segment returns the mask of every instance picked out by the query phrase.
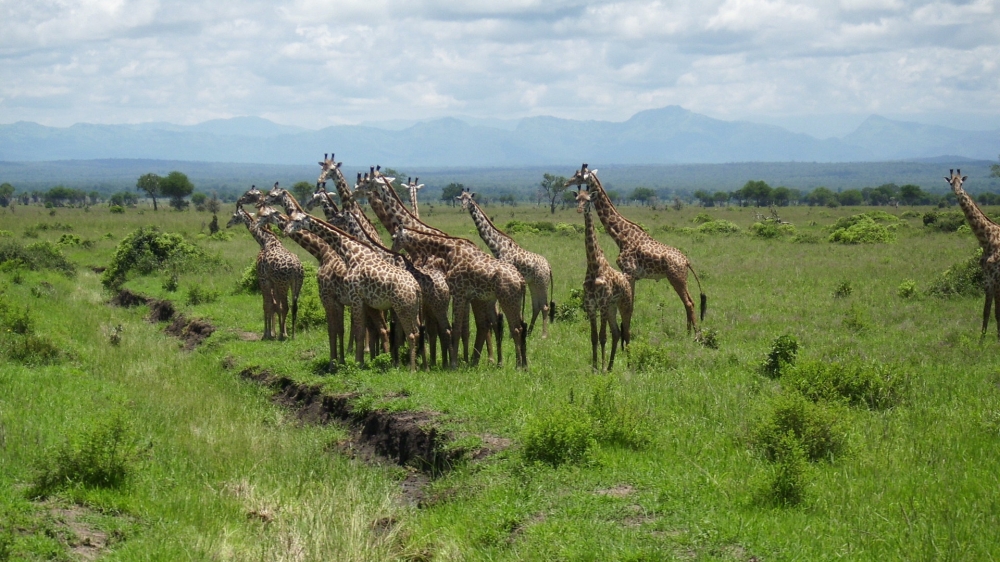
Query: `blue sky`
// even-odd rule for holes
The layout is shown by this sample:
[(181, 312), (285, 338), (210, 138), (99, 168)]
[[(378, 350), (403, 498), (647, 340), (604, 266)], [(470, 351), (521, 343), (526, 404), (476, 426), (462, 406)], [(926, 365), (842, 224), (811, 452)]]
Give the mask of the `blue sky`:
[(536, 115), (620, 121), (641, 110), (675, 104), (719, 119), (767, 122), (822, 136), (846, 133), (870, 114), (970, 128), (1000, 128), (1000, 0), (957, 2), (907, 2), (900, 0), (849, 0), (800, 3), (777, 0), (712, 0), (692, 2), (512, 0), (502, 2), (347, 0), (319, 0), (200, 2), (177, 0), (0, 0), (0, 124), (26, 120), (60, 127), (76, 123), (139, 123), (159, 120), (188, 125), (210, 119), (252, 115), (312, 129), (337, 124), (461, 116), (485, 119), (516, 119)]

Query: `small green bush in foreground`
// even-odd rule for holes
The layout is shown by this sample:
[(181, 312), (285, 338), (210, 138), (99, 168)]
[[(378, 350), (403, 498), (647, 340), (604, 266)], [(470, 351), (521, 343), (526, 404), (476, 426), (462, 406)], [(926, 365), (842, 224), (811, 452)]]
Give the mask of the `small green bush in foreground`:
[(862, 406), (875, 410), (890, 408), (900, 402), (908, 379), (897, 370), (881, 364), (847, 364), (813, 361), (798, 365), (782, 378), (782, 384), (798, 392), (813, 401), (845, 402), (853, 406)]
[(586, 461), (596, 444), (594, 428), (590, 418), (582, 408), (570, 404), (537, 415), (528, 420), (522, 435), (523, 448), (522, 453), (527, 460), (545, 463), (554, 467), (567, 463), (577, 463)]
[(758, 502), (766, 505), (778, 507), (790, 507), (800, 504), (804, 498), (808, 481), (808, 463), (800, 441), (792, 431), (779, 437), (774, 446), (774, 459), (775, 463), (763, 483), (758, 487), (757, 496)]
[(901, 298), (908, 299), (917, 295), (917, 285), (915, 280), (908, 279), (901, 282), (897, 289), (897, 295)]
[(789, 433), (796, 440), (808, 460), (815, 461), (824, 459), (832, 460), (845, 449), (845, 436), (837, 410), (832, 406), (822, 402), (813, 402), (796, 392), (783, 392), (775, 397), (753, 424), (750, 438), (752, 446), (759, 451), (769, 460), (779, 460), (787, 444)]
[(750, 228), (750, 233), (757, 238), (770, 239), (774, 239), (786, 236), (794, 236), (796, 233), (794, 226), (789, 224), (782, 224), (775, 221), (755, 222)]
[(895, 241), (895, 234), (890, 228), (878, 223), (867, 215), (855, 215), (859, 219), (850, 226), (835, 228), (827, 240), (831, 242), (847, 244), (865, 244), (888, 243)]
[(613, 377), (609, 377), (598, 381), (595, 386), (591, 399), (587, 405), (587, 411), (592, 421), (596, 440), (602, 443), (614, 444), (635, 449), (640, 449), (648, 445), (652, 438), (652, 430), (648, 420), (648, 413), (633, 402)]
[(976, 296), (984, 294), (985, 277), (980, 262), (982, 255), (982, 248), (977, 248), (973, 254), (966, 259), (950, 267), (931, 283), (927, 290), (928, 295), (940, 297), (961, 296)]
[(132, 272), (145, 275), (161, 269), (169, 263), (180, 266), (196, 258), (205, 258), (204, 251), (184, 241), (179, 234), (161, 232), (155, 227), (144, 226), (126, 236), (118, 245), (107, 268), (102, 275), (101, 283), (108, 289), (115, 289), (121, 286)]
[(709, 234), (728, 234), (739, 233), (742, 229), (733, 222), (723, 219), (713, 220), (699, 225), (695, 230), (702, 233)]
[(796, 337), (786, 334), (776, 338), (765, 360), (761, 366), (762, 373), (771, 378), (777, 378), (781, 376), (785, 370), (794, 365), (798, 350), (798, 343)]

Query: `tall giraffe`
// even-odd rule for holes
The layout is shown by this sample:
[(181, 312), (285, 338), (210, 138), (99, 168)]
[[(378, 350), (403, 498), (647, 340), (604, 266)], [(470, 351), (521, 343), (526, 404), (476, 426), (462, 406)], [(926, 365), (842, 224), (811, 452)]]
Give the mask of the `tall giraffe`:
[(460, 201), (463, 209), (469, 211), (481, 237), (496, 258), (515, 266), (524, 278), (532, 295), (532, 317), (528, 329), (530, 335), (540, 312), (542, 313), (543, 325), (543, 339), (548, 338), (548, 316), (550, 308), (548, 296), (553, 284), (552, 270), (546, 259), (540, 255), (526, 250), (518, 245), (511, 237), (497, 228), (475, 200), (475, 193), (465, 189), (456, 199)]
[(320, 206), (328, 221), (341, 212), (325, 188), (317, 188), (312, 197), (307, 200), (303, 206), (308, 211), (313, 209), (316, 205)]
[[(567, 181), (567, 185), (586, 185), (594, 208), (609, 235), (614, 239), (620, 250), (616, 263), (629, 278), (634, 293), (635, 282), (640, 279), (658, 279), (667, 278), (680, 298), (686, 310), (688, 334), (697, 329), (694, 304), (687, 287), (687, 271), (691, 270), (701, 290), (700, 281), (688, 259), (681, 251), (657, 241), (638, 225), (622, 216), (610, 200), (596, 174), (597, 170), (589, 170), (585, 162), (581, 168)], [(700, 316), (703, 321), (708, 299), (702, 290), (700, 294)]]
[[(524, 279), (513, 265), (498, 260), (486, 254), (470, 241), (464, 239), (419, 232), (401, 226), (393, 236), (393, 250), (398, 251), (404, 247), (411, 256), (435, 255), (444, 265), (444, 271), (452, 295), (454, 311), (465, 311), (467, 303), (473, 299), (490, 303), (490, 308), (495, 311), (493, 301), (498, 301), (507, 318), (511, 334), (515, 342), (516, 362), (517, 367), (527, 367), (525, 347), (526, 324), (522, 321), (522, 310), (526, 289)], [(454, 333), (461, 333), (467, 316), (456, 313), (453, 324)], [(497, 363), (502, 364), (502, 339), (498, 325), (497, 334)], [(453, 367), (457, 366), (457, 340), (452, 338), (451, 362)], [(481, 336), (477, 332), (477, 341)]]
[[(592, 368), (598, 371), (597, 352), (598, 340), (601, 348), (600, 370), (605, 363), (606, 327), (610, 325), (612, 340), (610, 359), (607, 364), (607, 370), (611, 371), (620, 338), (623, 346), (630, 342), (630, 326), (633, 309), (633, 297), (632, 286), (626, 275), (612, 268), (607, 261), (599, 244), (591, 210), (593, 206), (588, 192), (578, 188), (576, 198), (578, 205), (577, 211), (584, 213), (587, 266), (583, 289), (583, 305), (590, 321), (592, 353)], [(616, 318), (618, 311), (622, 312), (622, 321), (620, 329)], [(598, 333), (597, 315), (600, 314), (600, 328)]]
[[(358, 172), (357, 192), (365, 196), (379, 220), (391, 235), (404, 226), (412, 231), (448, 236), (445, 232), (430, 226), (416, 218), (403, 204), (391, 186), (394, 179), (381, 175), (380, 168), (371, 167), (369, 172), (363, 176)], [(500, 334), (493, 329), (497, 325), (492, 319), (496, 317), (495, 307), (490, 304), (475, 299), (467, 301), (467, 306), (464, 310), (456, 309), (453, 305), (453, 316), (456, 320), (461, 315), (465, 320), (461, 325), (454, 319), (452, 325), (452, 337), (461, 339), (463, 346), (463, 358), (468, 364), (469, 360), (468, 348), (470, 336), (468, 318), (470, 309), (475, 318), (477, 333), (473, 353), (473, 364), (477, 363), (484, 342), (486, 343), (488, 356), (493, 358), (493, 340), (487, 336), (495, 335), (499, 345)], [(430, 255), (413, 256), (418, 265), (437, 268), (443, 272), (445, 268), (439, 257)], [(456, 326), (461, 326), (461, 331), (456, 330)]]
[(985, 215), (963, 188), (967, 176), (962, 176), (960, 170), (950, 170), (949, 176), (945, 178), (954, 192), (967, 220), (983, 251), (980, 263), (984, 273), (985, 304), (983, 312), (982, 335), (985, 336), (988, 328), (991, 310), (996, 299), (995, 311), (998, 333), (998, 339), (1000, 339), (1000, 226)]
[(378, 232), (355, 199), (353, 194), (341, 170), (341, 162), (335, 162), (335, 155), (331, 153), (328, 159), (324, 153), (324, 161), (319, 163), (321, 167), (321, 173), (317, 182), (317, 188), (323, 188), (323, 193), (326, 193), (328, 200), (333, 203), (325, 189), (326, 180), (333, 178), (336, 189), (341, 200), (341, 208), (355, 215), (365, 232), (372, 238), (379, 238)]
[(340, 228), (361, 242), (368, 244), (370, 248), (388, 262), (403, 268), (410, 272), (421, 286), (422, 300), (422, 315), (426, 338), (429, 342), (431, 364), (436, 364), (436, 348), (439, 340), (442, 350), (442, 366), (448, 365), (448, 353), (450, 349), (451, 326), (447, 316), (451, 298), (446, 278), (440, 270), (430, 267), (419, 267), (408, 258), (385, 247), (378, 238), (374, 240), (368, 237), (352, 213), (342, 211), (329, 218), (328, 222)]
[(347, 273), (344, 278), (350, 295), (352, 315), (352, 331), (355, 342), (355, 355), (359, 364), (363, 364), (363, 357), (365, 317), (368, 309), (394, 311), (409, 345), (410, 369), (414, 371), (419, 334), (419, 315), (422, 299), (420, 286), (409, 272), (383, 260), (370, 248), (343, 231), (326, 222), (305, 213), (292, 195), (276, 186), (264, 200), (269, 204), (281, 203), (290, 216), (284, 232), (290, 234), (305, 229), (319, 236), (339, 254), (347, 266)]
[(273, 318), (277, 312), (280, 329), (278, 338), (283, 340), (287, 336), (286, 325), (286, 318), (288, 310), (288, 290), (292, 290), (292, 337), (294, 337), (297, 314), (298, 300), (304, 278), (304, 272), (301, 262), (297, 256), (283, 247), (275, 235), (269, 231), (258, 227), (255, 219), (239, 205), (227, 225), (228, 228), (243, 222), (261, 247), (256, 260), (256, 268), (259, 286), (263, 295), (264, 321), (264, 339), (274, 339)]
[(419, 213), (417, 196), (417, 192), (424, 187), (424, 184), (419, 184), (419, 178), (408, 178), (406, 185), (409, 191), (410, 200), (413, 214), (419, 220)]

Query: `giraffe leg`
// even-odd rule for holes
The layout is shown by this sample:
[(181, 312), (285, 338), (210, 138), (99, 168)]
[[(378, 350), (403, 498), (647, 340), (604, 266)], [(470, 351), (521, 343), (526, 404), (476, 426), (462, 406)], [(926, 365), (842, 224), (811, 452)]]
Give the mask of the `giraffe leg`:
[(361, 302), (357, 302), (351, 305), (352, 327), (352, 336), (355, 341), (355, 360), (359, 366), (364, 366), (365, 338), (365, 319), (367, 315), (366, 306)]
[(697, 330), (695, 308), (694, 303), (687, 288), (686, 279), (674, 277), (669, 278), (671, 284), (677, 293), (685, 308), (687, 319), (687, 331), (690, 336), (692, 330)]
[(602, 310), (600, 316), (600, 327), (599, 338), (601, 353), (601, 370), (603, 370), (606, 363), (607, 353), (606, 355), (607, 326), (609, 322), (607, 310)]
[(273, 339), (272, 327), (274, 312), (274, 303), (272, 291), (270, 286), (262, 287), (262, 295), (264, 318), (264, 332), (263, 339), (268, 340)]
[(466, 316), (468, 303), (460, 297), (453, 297), (453, 310), (455, 313), (454, 321), (452, 325), (453, 334), (457, 334), (457, 337), (453, 337), (451, 341), (450, 354), (449, 360), (452, 369), (457, 368), (458, 350), (458, 343), (463, 333), (467, 326), (468, 317)]
[[(990, 288), (986, 290), (985, 297), (985, 303), (983, 313), (983, 319), (981, 337), (985, 337), (987, 331), (990, 318), (994, 295)], [(1000, 330), (1000, 324), (998, 324), (998, 330)], [(1000, 312), (1000, 307), (998, 307), (998, 312)]]
[[(337, 315), (336, 306), (332, 303), (324, 303), (324, 307), (326, 316), (328, 333), (330, 362), (329, 360), (328, 370), (332, 371), (336, 367), (337, 353), (337, 340), (338, 336), (337, 321)], [(341, 315), (340, 322), (340, 331), (343, 331), (343, 319)]]
[(592, 370), (596, 372), (598, 371), (598, 359), (597, 355), (598, 343), (598, 336), (597, 317), (596, 312), (588, 311), (588, 315), (590, 324), (591, 339), (592, 357)]
[(996, 319), (998, 334), (998, 341), (1000, 341), (1000, 287), (994, 294), (993, 302), (994, 301)]
[(609, 319), (612, 341), (610, 357), (607, 368), (608, 373), (612, 370), (616, 354), (621, 338), (621, 331), (617, 323), (617, 311), (613, 308), (609, 312)]
[(288, 295), (288, 285), (277, 287), (276, 296), (276, 300), (278, 315), (279, 326), (278, 339), (281, 341), (285, 340), (288, 336), (286, 325), (287, 315), (289, 310)]

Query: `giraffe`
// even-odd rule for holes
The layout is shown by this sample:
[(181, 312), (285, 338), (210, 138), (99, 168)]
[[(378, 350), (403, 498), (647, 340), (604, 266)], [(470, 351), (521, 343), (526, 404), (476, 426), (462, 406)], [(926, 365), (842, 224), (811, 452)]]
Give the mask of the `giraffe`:
[(436, 364), (436, 347), (439, 340), (442, 351), (442, 366), (448, 365), (448, 352), (450, 348), (451, 328), (448, 318), (448, 310), (451, 298), (445, 275), (438, 269), (429, 267), (418, 267), (410, 259), (387, 248), (378, 240), (371, 240), (357, 222), (357, 218), (351, 213), (342, 211), (331, 217), (328, 221), (367, 245), (388, 262), (403, 268), (410, 272), (421, 286), (422, 298), (422, 317), (426, 338), (430, 345), (430, 364)]
[(532, 332), (539, 313), (542, 314), (543, 340), (548, 337), (548, 318), (550, 307), (548, 296), (553, 284), (552, 270), (546, 259), (540, 255), (526, 250), (518, 245), (511, 237), (497, 228), (474, 199), (475, 194), (467, 189), (455, 199), (460, 200), (463, 210), (469, 211), (481, 237), (496, 258), (514, 265), (525, 279), (532, 296), (532, 318), (528, 328), (528, 335)]
[(365, 317), (368, 309), (383, 310), (392, 309), (397, 316), (409, 345), (410, 369), (415, 370), (416, 353), (419, 334), (419, 324), (418, 320), (422, 299), (420, 286), (409, 272), (383, 260), (370, 248), (345, 232), (326, 222), (305, 213), (292, 195), (285, 190), (278, 188), (277, 183), (265, 199), (268, 204), (281, 203), (290, 216), (284, 232), (291, 234), (304, 229), (317, 235), (339, 254), (347, 266), (347, 273), (344, 278), (349, 290), (352, 314), (352, 333), (355, 340), (355, 356), (359, 364), (363, 364), (363, 357)]
[(332, 203), (331, 199), (325, 189), (325, 182), (332, 177), (341, 200), (341, 208), (355, 215), (365, 232), (372, 238), (380, 238), (375, 227), (364, 213), (362, 209), (355, 199), (353, 194), (342, 173), (341, 168), (342, 162), (335, 162), (335, 155), (331, 153), (328, 159), (324, 153), (324, 161), (319, 163), (321, 167), (321, 173), (317, 181), (317, 188), (323, 188), (323, 193), (327, 194), (327, 199)]
[(275, 235), (266, 229), (258, 228), (256, 220), (238, 204), (236, 210), (226, 226), (228, 228), (240, 223), (244, 223), (261, 248), (256, 260), (256, 267), (259, 286), (263, 295), (264, 321), (264, 339), (273, 339), (273, 319), (276, 312), (278, 316), (280, 329), (278, 338), (282, 340), (287, 337), (286, 320), (288, 309), (287, 293), (290, 287), (292, 294), (292, 335), (294, 339), (298, 300), (304, 278), (304, 270), (298, 257), (283, 247)]
[(253, 184), (250, 189), (243, 194), (237, 201), (237, 206), (257, 206), (262, 201), (264, 194)]
[[(667, 278), (680, 298), (686, 310), (688, 333), (699, 333), (697, 329), (694, 304), (687, 287), (687, 270), (692, 272), (701, 290), (700, 281), (688, 259), (681, 251), (657, 241), (638, 225), (622, 216), (611, 202), (596, 174), (597, 170), (589, 170), (585, 162), (581, 168), (567, 181), (567, 185), (586, 185), (591, 202), (607, 232), (615, 241), (620, 251), (616, 262), (622, 272), (628, 276), (634, 296), (635, 282), (640, 279), (659, 279)], [(704, 320), (708, 297), (702, 291), (700, 295), (700, 318)]]
[(998, 338), (1000, 340), (1000, 226), (985, 215), (963, 188), (963, 184), (967, 177), (961, 175), (961, 171), (952, 169), (945, 179), (955, 194), (969, 224), (983, 251), (980, 263), (984, 273), (985, 302), (983, 312), (982, 337), (987, 333), (991, 310), (996, 299), (995, 313), (997, 322)]
[[(632, 287), (626, 275), (612, 268), (607, 261), (599, 244), (592, 215), (592, 204), (589, 193), (578, 188), (576, 198), (578, 205), (577, 211), (584, 213), (587, 266), (583, 287), (583, 304), (589, 319), (591, 330), (592, 368), (596, 371), (603, 369), (605, 361), (606, 327), (610, 324), (612, 339), (611, 353), (606, 370), (611, 371), (620, 338), (623, 346), (630, 342), (630, 326), (633, 309), (633, 298)], [(600, 342), (601, 354), (600, 369), (597, 360), (597, 351), (598, 341)], [(621, 329), (618, 325), (616, 317), (619, 310), (622, 316)], [(598, 334), (597, 317), (600, 313), (600, 330)]]
[(325, 188), (318, 187), (311, 198), (305, 202), (304, 207), (306, 211), (313, 209), (317, 204), (321, 207), (327, 220), (331, 221), (337, 214), (341, 212)]
[(412, 212), (415, 218), (419, 219), (419, 213), (417, 197), (417, 192), (424, 187), (424, 184), (419, 184), (419, 178), (408, 178), (407, 182), (412, 210)]
[[(391, 186), (394, 179), (381, 175), (379, 167), (371, 167), (369, 172), (363, 177), (359, 172), (355, 191), (365, 196), (379, 220), (392, 236), (402, 225), (414, 231), (450, 236), (445, 232), (430, 226), (416, 218), (403, 204)], [(488, 336), (492, 333), (500, 339), (499, 334), (492, 331), (496, 323), (492, 320), (496, 315), (495, 307), (490, 304), (472, 299), (464, 310), (456, 309), (453, 305), (453, 316), (457, 319), (460, 315), (466, 320), (461, 324), (462, 330), (456, 331), (457, 320), (452, 322), (452, 337), (461, 339), (463, 346), (463, 359), (469, 363), (469, 324), (467, 320), (470, 308), (475, 318), (477, 333), (473, 353), (473, 364), (477, 364), (484, 341), (490, 360), (493, 356), (493, 340)], [(439, 257), (426, 255), (413, 257), (418, 265), (437, 268), (443, 272), (445, 268)]]
[[(393, 236), (393, 251), (404, 248), (412, 255), (435, 255), (442, 262), (453, 300), (453, 311), (464, 311), (467, 302), (474, 299), (489, 302), (491, 310), (495, 311), (494, 301), (498, 301), (507, 319), (510, 331), (515, 343), (516, 366), (527, 368), (525, 345), (526, 325), (523, 321), (521, 312), (524, 302), (526, 288), (524, 280), (513, 265), (498, 260), (486, 254), (470, 241), (454, 237), (418, 232), (401, 226)], [(456, 314), (453, 323), (453, 333), (461, 333), (467, 318), (464, 314)], [(497, 325), (497, 364), (502, 364), (502, 354), (499, 322), (490, 325)], [(457, 340), (452, 338), (451, 360), (453, 368), (457, 366)], [(481, 338), (477, 332), (477, 341)]]

